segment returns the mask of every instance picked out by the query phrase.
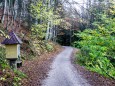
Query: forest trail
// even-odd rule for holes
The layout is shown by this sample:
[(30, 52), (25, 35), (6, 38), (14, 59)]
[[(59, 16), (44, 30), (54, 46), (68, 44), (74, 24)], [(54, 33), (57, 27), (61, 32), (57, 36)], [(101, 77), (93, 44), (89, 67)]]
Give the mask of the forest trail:
[(76, 71), (74, 67), (71, 63), (71, 59), (70, 58), (73, 51), (73, 48), (69, 47), (65, 47), (65, 49), (58, 55), (56, 57), (52, 64), (51, 68), (52, 68), (49, 72), (48, 77), (43, 81), (43, 85), (41, 86), (89, 86), (91, 85), (87, 83), (87, 80), (86, 80)]

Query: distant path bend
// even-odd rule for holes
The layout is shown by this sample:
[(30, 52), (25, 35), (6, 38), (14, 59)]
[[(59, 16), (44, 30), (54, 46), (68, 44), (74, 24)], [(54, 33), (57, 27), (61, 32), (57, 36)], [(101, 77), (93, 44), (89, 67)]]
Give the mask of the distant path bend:
[(58, 55), (57, 56), (53, 62), (51, 68), (52, 68), (51, 72), (50, 70), (48, 76), (43, 82), (43, 86), (90, 86), (84, 78), (82, 78), (82, 76), (76, 71), (71, 63), (71, 62), (70, 58), (73, 51), (73, 48), (69, 47), (65, 47), (64, 51), (63, 51)]

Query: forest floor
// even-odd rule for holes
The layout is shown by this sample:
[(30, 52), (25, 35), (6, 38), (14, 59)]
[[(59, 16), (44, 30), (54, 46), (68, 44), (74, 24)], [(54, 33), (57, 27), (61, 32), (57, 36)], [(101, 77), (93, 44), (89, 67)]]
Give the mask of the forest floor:
[(21, 68), (18, 69), (22, 71), (27, 75), (27, 78), (26, 78), (21, 81), (22, 85), (20, 86), (41, 86), (42, 80), (43, 80), (47, 77), (47, 73), (50, 69), (50, 66), (54, 58), (58, 53), (59, 55), (59, 51), (60, 53), (63, 49), (61, 46), (57, 45), (55, 46), (56, 50), (52, 51), (54, 52), (44, 53), (39, 57), (32, 60), (28, 61), (27, 60), (23, 62), (23, 64)]

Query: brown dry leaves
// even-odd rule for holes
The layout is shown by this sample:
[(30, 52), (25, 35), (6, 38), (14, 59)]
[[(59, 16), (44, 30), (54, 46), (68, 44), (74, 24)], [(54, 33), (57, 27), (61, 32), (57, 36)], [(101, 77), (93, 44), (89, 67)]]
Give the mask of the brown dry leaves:
[(42, 80), (46, 78), (47, 76), (47, 74), (50, 69), (51, 61), (52, 63), (53, 59), (55, 56), (56, 55), (63, 50), (62, 47), (61, 48), (58, 44), (55, 49), (57, 50), (54, 51), (49, 53), (45, 53), (43, 54), (39, 57), (34, 59), (34, 60), (29, 61), (25, 61), (24, 60), (23, 65), (20, 69), (21, 70), (29, 77), (27, 78), (22, 80), (22, 86), (41, 86), (41, 84)]

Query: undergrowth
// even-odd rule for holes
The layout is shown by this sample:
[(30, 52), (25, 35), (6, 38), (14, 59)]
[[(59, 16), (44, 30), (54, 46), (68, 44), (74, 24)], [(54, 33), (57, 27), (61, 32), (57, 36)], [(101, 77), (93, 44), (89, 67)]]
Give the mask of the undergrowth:
[(5, 86), (20, 86), (21, 85), (20, 81), (24, 78), (27, 77), (24, 73), (18, 70), (12, 70), (9, 65), (6, 59), (5, 58), (5, 47), (1, 46), (0, 47), (0, 85)]
[(82, 32), (80, 32), (76, 34), (75, 35), (80, 38), (80, 41), (76, 41), (74, 42), (74, 46), (78, 47), (81, 50), (78, 56), (77, 57), (78, 62), (83, 65), (87, 67), (89, 70), (97, 72), (100, 74), (105, 75), (103, 76), (109, 77), (113, 79), (115, 79), (115, 18), (112, 17), (112, 18), (104, 14), (99, 14), (101, 15), (101, 19), (100, 20), (102, 21), (97, 21), (93, 22), (93, 24), (95, 27), (95, 29), (90, 29), (92, 28), (87, 29)]
[[(37, 58), (41, 55), (46, 52), (50, 52), (54, 50), (54, 44), (51, 42), (47, 42), (43, 40), (38, 40), (34, 39), (34, 41), (32, 38), (30, 42), (30, 40), (26, 40), (26, 42), (22, 41), (24, 42), (22, 46), (21, 47), (21, 58), (24, 60), (30, 60), (36, 58)], [(27, 41), (28, 41), (28, 42), (27, 43)]]

